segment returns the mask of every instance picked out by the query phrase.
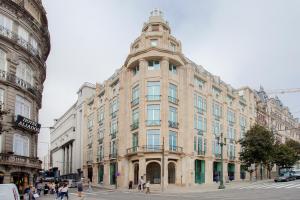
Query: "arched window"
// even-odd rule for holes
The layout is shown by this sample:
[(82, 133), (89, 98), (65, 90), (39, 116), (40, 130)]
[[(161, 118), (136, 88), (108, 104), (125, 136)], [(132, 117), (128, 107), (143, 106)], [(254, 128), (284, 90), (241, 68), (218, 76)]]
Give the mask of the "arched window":
[(7, 69), (6, 53), (5, 51), (4, 53), (4, 51), (0, 49), (0, 70), (2, 71), (6, 71)]
[(29, 157), (29, 141), (28, 137), (17, 134), (14, 134), (13, 143), (13, 150), (15, 155), (25, 156)]
[(20, 62), (18, 66), (17, 65), (16, 76), (19, 78), (23, 80), (32, 85), (33, 85), (33, 72), (32, 70), (25, 62), (21, 61)]

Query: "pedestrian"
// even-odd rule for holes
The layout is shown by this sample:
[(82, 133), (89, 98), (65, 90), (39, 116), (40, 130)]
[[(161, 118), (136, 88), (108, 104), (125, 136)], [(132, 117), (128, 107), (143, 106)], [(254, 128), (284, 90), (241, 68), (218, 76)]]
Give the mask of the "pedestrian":
[(88, 188), (87, 192), (93, 192), (92, 187), (92, 183), (89, 179), (88, 184)]
[(146, 184), (146, 194), (150, 194), (150, 181), (148, 180)]
[(61, 200), (63, 200), (64, 196), (66, 196), (68, 200), (68, 186), (65, 182), (61, 190), (61, 196), (60, 194)]
[(138, 181), (138, 190), (141, 191), (142, 190), (143, 182), (143, 176), (141, 176)]
[(37, 191), (38, 195), (39, 193), (39, 197), (41, 195), (42, 187), (42, 183), (40, 182), (39, 183), (38, 182), (36, 187)]
[(59, 190), (59, 185), (57, 181), (55, 184), (55, 185), (56, 198), (60, 197), (59, 196), (58, 193), (59, 195), (58, 188)]
[(47, 183), (46, 183), (44, 187), (44, 195), (47, 195), (49, 190), (49, 187)]
[(83, 179), (82, 177), (81, 180), (77, 183), (78, 197), (82, 197), (83, 185), (82, 181)]

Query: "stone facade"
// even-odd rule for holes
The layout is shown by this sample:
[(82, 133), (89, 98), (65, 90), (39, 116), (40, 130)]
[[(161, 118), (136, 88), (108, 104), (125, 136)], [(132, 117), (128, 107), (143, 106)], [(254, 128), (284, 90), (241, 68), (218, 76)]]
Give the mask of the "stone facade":
[(50, 168), (58, 168), (60, 176), (63, 178), (73, 178), (77, 179), (80, 174), (82, 170), (81, 168), (83, 164), (82, 159), (82, 150), (81, 152), (83, 141), (82, 142), (83, 124), (83, 111), (82, 113), (84, 103), (86, 100), (95, 94), (95, 85), (88, 83), (84, 83), (80, 88), (77, 93), (78, 95), (78, 99), (74, 105), (65, 113), (58, 119), (53, 120), (55, 121), (53, 128), (50, 133), (51, 146), (50, 149)]
[(153, 10), (148, 22), (144, 24), (141, 35), (132, 43), (129, 54), (123, 66), (111, 77), (102, 83), (96, 85), (96, 94), (85, 103), (84, 110), (85, 126), (83, 150), (83, 167), (84, 177), (90, 179), (95, 185), (100, 184), (107, 186), (117, 184), (118, 187), (127, 187), (130, 181), (137, 185), (138, 178), (142, 176), (153, 184), (157, 184), (163, 187), (173, 184), (184, 186), (192, 186), (196, 184), (211, 183), (219, 179), (221, 166), (219, 142), (221, 131), (224, 135), (226, 143), (224, 147), (224, 180), (238, 180), (246, 175), (241, 170), (241, 165), (237, 155), (240, 150), (239, 140), (255, 121), (256, 111), (255, 96), (253, 91), (247, 87), (235, 89), (207, 71), (201, 66), (196, 64), (183, 55), (180, 41), (171, 35), (170, 25), (163, 18), (160, 10)]
[[(28, 184), (33, 182), (38, 173), (41, 168), (41, 162), (37, 156), (37, 147), (38, 135), (40, 124), (37, 124), (38, 120), (38, 112), (41, 107), (42, 99), (43, 84), (46, 77), (46, 62), (50, 49), (50, 39), (46, 15), (44, 8), (39, 0), (2, 0), (0, 3), (0, 100), (3, 116), (3, 120), (1, 120), (2, 128), (0, 135), (0, 183), (7, 183), (14, 182), (21, 192)], [(26, 128), (19, 126), (18, 120), (26, 121), (26, 125), (32, 124)], [(31, 128), (37, 128), (35, 131)]]

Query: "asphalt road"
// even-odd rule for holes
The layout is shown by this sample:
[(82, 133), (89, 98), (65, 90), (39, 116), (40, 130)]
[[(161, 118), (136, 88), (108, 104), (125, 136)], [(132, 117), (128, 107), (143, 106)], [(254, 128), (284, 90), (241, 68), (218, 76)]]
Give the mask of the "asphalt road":
[[(146, 195), (146, 194), (137, 192), (119, 191), (95, 190), (91, 193), (85, 193), (85, 197), (84, 200), (141, 200), (181, 200), (185, 199), (190, 200), (216, 200), (220, 199), (225, 200), (287, 200), (300, 200), (300, 180), (295, 181), (282, 183), (267, 183), (253, 184), (239, 188), (231, 189), (219, 190), (211, 192), (203, 192), (181, 193), (154, 193)], [(70, 190), (70, 200), (79, 200), (74, 190)], [(38, 198), (41, 200), (52, 200), (55, 198), (52, 196)]]

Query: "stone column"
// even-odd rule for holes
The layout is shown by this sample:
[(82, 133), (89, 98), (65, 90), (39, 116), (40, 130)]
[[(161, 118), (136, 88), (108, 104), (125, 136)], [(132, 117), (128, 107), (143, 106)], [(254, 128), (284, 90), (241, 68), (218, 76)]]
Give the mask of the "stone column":
[(62, 163), (63, 161), (62, 166), (62, 174), (65, 174), (65, 163), (66, 165), (65, 160), (65, 147), (63, 147), (63, 156)]
[(67, 147), (66, 160), (66, 174), (69, 174), (69, 144)]
[(211, 159), (207, 160), (209, 159), (205, 160), (205, 183), (208, 184), (214, 183), (213, 182), (213, 161)]
[(73, 155), (73, 143), (71, 143), (70, 146), (70, 160), (69, 167), (70, 165), (69, 169), (70, 167), (69, 172), (70, 173), (72, 173), (72, 169), (73, 161), (72, 163)]
[[(144, 157), (143, 157), (139, 159), (139, 179), (142, 175), (143, 177), (146, 173), (146, 161)], [(144, 177), (144, 180), (146, 180), (146, 177)]]
[(146, 132), (145, 128), (144, 128), (146, 125), (145, 121), (147, 120), (147, 112), (146, 101), (147, 101), (145, 96), (147, 95), (147, 83), (145, 79), (147, 68), (147, 61), (144, 59), (140, 59), (139, 61), (140, 75), (139, 73), (140, 78), (139, 83), (139, 89), (140, 95), (139, 100), (140, 105), (139, 110), (140, 108), (139, 115), (139, 127), (140, 125), (138, 136), (138, 144), (141, 148), (143, 145), (147, 145), (146, 136), (147, 133)]

